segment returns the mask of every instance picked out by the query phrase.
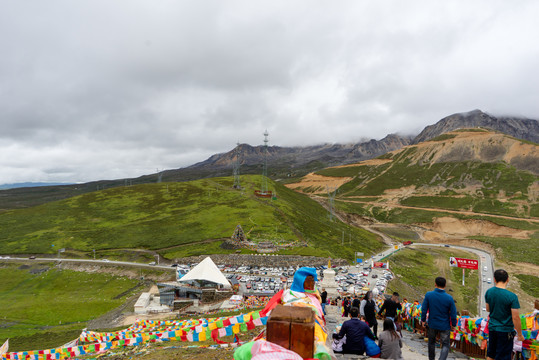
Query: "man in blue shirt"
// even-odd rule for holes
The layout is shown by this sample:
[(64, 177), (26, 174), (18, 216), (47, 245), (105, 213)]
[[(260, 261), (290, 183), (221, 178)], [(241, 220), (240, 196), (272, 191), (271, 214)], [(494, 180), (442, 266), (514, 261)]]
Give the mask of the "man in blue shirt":
[[(446, 279), (438, 276), (435, 280), (435, 290), (426, 293), (421, 310), (421, 323), (427, 325), (428, 329), (428, 350), (429, 360), (435, 360), (435, 344), (437, 334), (440, 334), (440, 339), (442, 346), (439, 360), (445, 360), (448, 355), (450, 347), (450, 330), (457, 324), (455, 303), (452, 297), (445, 292), (446, 283)], [(426, 322), (427, 314), (428, 312), (428, 322)]]
[(489, 335), (487, 351), (487, 359), (492, 360), (510, 360), (513, 347), (514, 336), (518, 333), (518, 341), (524, 341), (520, 324), (519, 308), (520, 308), (518, 297), (513, 293), (505, 289), (509, 281), (507, 272), (503, 269), (499, 269), (494, 272), (495, 286), (491, 288), (485, 293), (486, 307), (490, 314), (489, 321)]
[(346, 335), (346, 342), (343, 346), (343, 352), (346, 354), (350, 354), (363, 355), (366, 349), (364, 337), (366, 336), (370, 338), (374, 341), (375, 339), (373, 334), (370, 329), (368, 324), (362, 321), (358, 318), (359, 310), (357, 307), (352, 307), (350, 313), (351, 319), (344, 322), (337, 337), (339, 340)]

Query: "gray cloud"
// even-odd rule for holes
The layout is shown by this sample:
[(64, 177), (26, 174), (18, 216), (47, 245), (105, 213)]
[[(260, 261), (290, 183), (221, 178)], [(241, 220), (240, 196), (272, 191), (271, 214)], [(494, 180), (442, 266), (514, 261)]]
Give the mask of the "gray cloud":
[(141, 175), (160, 169), (186, 166), (232, 148), (237, 141), (260, 145), (264, 129), (270, 130), (270, 143), (286, 146), (331, 142), (351, 142), (366, 138), (381, 138), (392, 132), (414, 134), (448, 114), (477, 108), (496, 114), (511, 114), (538, 118), (539, 46), (535, 40), (539, 27), (534, 17), (539, 9), (537, 2), (478, 1), (474, 2), (389, 1), (383, 2), (343, 1), (334, 2), (166, 1), (155, 3), (134, 0), (50, 1), (0, 1), (0, 183), (31, 181), (83, 181)]

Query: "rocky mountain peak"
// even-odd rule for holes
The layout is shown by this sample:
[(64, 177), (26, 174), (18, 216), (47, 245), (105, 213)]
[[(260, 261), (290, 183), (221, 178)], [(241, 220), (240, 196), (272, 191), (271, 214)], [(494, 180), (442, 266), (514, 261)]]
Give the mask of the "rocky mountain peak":
[(534, 142), (539, 143), (539, 122), (536, 120), (517, 117), (497, 117), (477, 109), (471, 111), (462, 113), (456, 113), (439, 120), (436, 124), (428, 126), (418, 135), (413, 139), (412, 144), (416, 144), (436, 137), (444, 133), (462, 128), (474, 128), (479, 127), (501, 132), (517, 138)]

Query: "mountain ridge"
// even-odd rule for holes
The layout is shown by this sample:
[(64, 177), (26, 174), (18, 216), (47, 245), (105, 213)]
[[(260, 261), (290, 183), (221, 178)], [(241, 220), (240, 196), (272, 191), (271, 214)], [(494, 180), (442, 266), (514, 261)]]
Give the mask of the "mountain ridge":
[[(349, 144), (324, 144), (300, 147), (268, 146), (268, 177), (286, 182), (328, 167), (351, 164), (377, 157), (404, 147), (433, 139), (449, 131), (465, 127), (485, 127), (517, 138), (539, 143), (539, 124), (537, 120), (514, 117), (494, 117), (477, 109), (469, 112), (453, 114), (440, 120), (436, 123), (428, 126), (415, 137), (390, 134), (381, 139)], [(226, 152), (212, 155), (205, 160), (183, 168), (165, 170), (159, 173), (143, 175), (136, 178), (94, 181), (80, 184), (6, 189), (0, 191), (0, 211), (37, 205), (106, 188), (160, 182), (181, 182), (214, 177), (231, 176), (235, 160), (236, 148)], [(242, 143), (239, 147), (241, 163), (240, 174), (261, 174), (264, 157), (263, 146), (254, 146)], [(528, 166), (535, 166), (532, 161)]]
[(411, 144), (416, 144), (433, 138), (447, 132), (461, 128), (467, 128), (480, 127), (498, 131), (516, 138), (539, 143), (539, 121), (527, 118), (503, 116), (496, 117), (477, 109), (468, 112), (456, 113), (448, 116), (440, 120), (436, 123), (425, 127), (411, 142)]

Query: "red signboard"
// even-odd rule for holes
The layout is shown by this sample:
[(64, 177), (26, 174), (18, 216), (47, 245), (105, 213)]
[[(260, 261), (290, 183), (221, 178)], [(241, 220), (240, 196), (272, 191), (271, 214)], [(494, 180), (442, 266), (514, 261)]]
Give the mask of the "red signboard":
[(374, 268), (382, 268), (386, 267), (386, 264), (382, 262), (374, 262), (373, 265)]
[(478, 264), (478, 260), (460, 258), (450, 257), (450, 266), (455, 267), (478, 270), (479, 265)]

